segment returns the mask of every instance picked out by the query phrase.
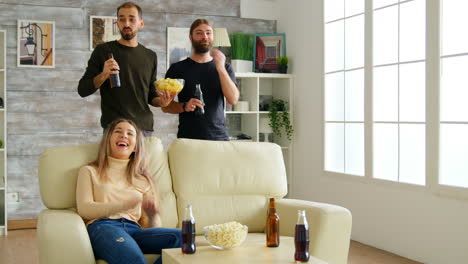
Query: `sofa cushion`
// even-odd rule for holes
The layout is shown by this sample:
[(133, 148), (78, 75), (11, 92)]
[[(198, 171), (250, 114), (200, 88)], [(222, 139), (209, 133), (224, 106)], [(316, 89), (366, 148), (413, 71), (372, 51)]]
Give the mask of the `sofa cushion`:
[[(76, 207), (76, 181), (79, 169), (83, 166), (97, 158), (98, 144), (84, 144), (86, 145), (60, 147), (48, 149), (42, 153), (39, 159), (39, 177), (40, 191), (43, 203), (50, 209), (64, 209)], [(165, 227), (175, 227), (177, 224), (177, 216), (175, 196), (172, 190), (172, 183), (167, 161), (167, 155), (163, 148), (161, 141), (155, 137), (145, 138), (145, 149), (147, 154), (149, 171), (154, 180), (159, 191), (161, 216), (162, 222)]]
[(182, 221), (185, 206), (190, 203), (193, 207), (193, 211), (197, 224), (197, 234), (201, 234), (203, 226), (222, 223), (234, 220), (249, 226), (249, 232), (264, 232), (267, 201), (269, 197), (283, 197), (287, 192), (287, 183), (285, 167), (281, 148), (277, 145), (272, 143), (234, 142), (195, 140), (187, 139), (176, 139), (170, 146), (168, 152), (174, 191), (177, 197), (177, 206), (179, 213), (179, 221)]

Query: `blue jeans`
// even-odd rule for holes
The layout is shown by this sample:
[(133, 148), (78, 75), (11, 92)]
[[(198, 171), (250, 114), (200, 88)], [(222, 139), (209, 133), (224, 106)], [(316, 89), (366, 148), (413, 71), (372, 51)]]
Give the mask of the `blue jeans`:
[[(94, 253), (96, 258), (105, 260), (110, 264), (147, 264), (143, 254), (161, 254), (163, 248), (181, 248), (181, 230), (170, 228), (154, 228), (144, 229), (134, 222), (123, 218), (119, 219), (109, 219), (97, 220), (87, 227)], [(155, 264), (162, 264), (162, 256), (155, 261)]]

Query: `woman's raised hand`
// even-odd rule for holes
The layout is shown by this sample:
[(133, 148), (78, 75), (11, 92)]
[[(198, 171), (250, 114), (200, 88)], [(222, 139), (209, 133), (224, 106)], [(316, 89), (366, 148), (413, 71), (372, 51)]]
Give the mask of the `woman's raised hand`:
[(151, 195), (145, 194), (143, 197), (142, 207), (145, 212), (149, 218), (151, 218), (155, 216), (155, 215), (159, 213), (159, 210), (157, 206), (153, 196)]

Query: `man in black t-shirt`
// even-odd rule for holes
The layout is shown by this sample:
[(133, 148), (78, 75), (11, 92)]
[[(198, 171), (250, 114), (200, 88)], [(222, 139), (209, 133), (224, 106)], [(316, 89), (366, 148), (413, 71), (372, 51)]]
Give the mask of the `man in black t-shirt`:
[[(153, 115), (148, 104), (158, 107), (166, 106), (171, 102), (175, 95), (166, 91), (158, 94), (154, 86), (157, 70), (157, 54), (138, 43), (138, 31), (144, 27), (141, 7), (131, 2), (127, 2), (117, 8), (117, 23), (122, 37), (118, 40), (105, 43), (97, 46), (89, 59), (87, 69), (79, 83), (78, 92), (82, 97), (89, 96), (99, 89), (101, 96), (101, 126), (104, 128), (115, 119), (124, 118), (132, 120), (142, 129), (145, 136), (151, 136), (153, 129)], [(112, 74), (119, 74), (121, 86), (111, 88), (109, 79)], [(109, 58), (109, 53), (113, 53), (113, 58)]]
[[(185, 84), (183, 90), (179, 93), (178, 98), (179, 102), (172, 101), (167, 107), (161, 107), (164, 112), (179, 114), (179, 121), (178, 138), (204, 139), (207, 140), (229, 140), (226, 127), (226, 123), (224, 115), (224, 97), (229, 104), (236, 104), (239, 98), (239, 92), (236, 86), (235, 76), (231, 66), (225, 62), (226, 60), (224, 54), (220, 51), (216, 49), (212, 49), (213, 37), (213, 29), (211, 24), (205, 19), (197, 19), (191, 24), (189, 37), (192, 43), (192, 53), (190, 57), (182, 61), (172, 64), (166, 74), (166, 78), (181, 79), (185, 79)], [(200, 84), (203, 94), (204, 104), (199, 100), (194, 98), (196, 84)], [(194, 111), (197, 107), (204, 108), (204, 115), (196, 115)]]

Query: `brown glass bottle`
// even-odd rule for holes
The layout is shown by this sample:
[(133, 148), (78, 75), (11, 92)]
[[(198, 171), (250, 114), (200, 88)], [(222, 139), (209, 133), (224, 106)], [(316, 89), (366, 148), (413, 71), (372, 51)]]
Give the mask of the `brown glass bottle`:
[(277, 213), (276, 212), (275, 203), (275, 199), (270, 197), (268, 213), (266, 223), (265, 234), (266, 232), (266, 245), (269, 247), (278, 247), (280, 243), (279, 227), (279, 223), (280, 219)]
[[(110, 75), (110, 87), (113, 88), (119, 88), (121, 86), (119, 74), (117, 73)], [(112, 52), (111, 54), (110, 52), (108, 56), (109, 58), (110, 59), (114, 59)], [(117, 69), (112, 69), (112, 71), (117, 71)]]

